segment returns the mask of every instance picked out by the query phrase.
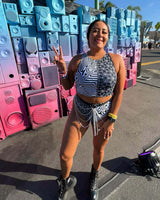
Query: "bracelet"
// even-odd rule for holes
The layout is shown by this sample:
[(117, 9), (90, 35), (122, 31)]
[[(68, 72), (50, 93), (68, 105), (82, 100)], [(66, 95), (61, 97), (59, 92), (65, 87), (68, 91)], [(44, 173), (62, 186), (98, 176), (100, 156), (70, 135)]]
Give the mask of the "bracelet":
[(68, 72), (66, 71), (61, 71), (63, 72), (59, 71), (58, 70), (59, 74), (66, 74)]
[(111, 122), (115, 123), (113, 122), (117, 121), (113, 118), (108, 116), (108, 118)]
[(68, 76), (67, 72), (60, 72), (59, 74), (60, 78), (64, 79)]
[(116, 120), (117, 119), (117, 115), (116, 115), (112, 113), (108, 113), (108, 117), (110, 117)]

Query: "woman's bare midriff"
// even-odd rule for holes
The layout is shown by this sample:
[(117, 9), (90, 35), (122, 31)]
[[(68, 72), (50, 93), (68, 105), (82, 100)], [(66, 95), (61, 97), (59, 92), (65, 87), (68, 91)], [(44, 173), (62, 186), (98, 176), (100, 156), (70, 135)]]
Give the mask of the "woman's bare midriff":
[(81, 94), (77, 93), (78, 96), (84, 101), (91, 104), (99, 104), (109, 101), (111, 99), (112, 95), (103, 97), (91, 97), (85, 96)]

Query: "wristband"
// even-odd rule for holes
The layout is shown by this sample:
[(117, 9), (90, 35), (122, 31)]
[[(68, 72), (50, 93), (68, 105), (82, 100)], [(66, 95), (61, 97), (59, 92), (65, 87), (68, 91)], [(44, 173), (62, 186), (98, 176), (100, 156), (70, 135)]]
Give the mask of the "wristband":
[(108, 113), (108, 116), (116, 120), (117, 119), (117, 115), (116, 115), (112, 113)]
[(61, 71), (63, 72), (59, 71), (58, 70), (59, 74), (66, 74), (68, 72), (66, 71)]
[(68, 76), (67, 72), (63, 72), (65, 73), (59, 73), (60, 78), (64, 79)]
[(115, 123), (113, 122), (117, 121), (113, 118), (108, 116), (108, 118), (111, 122)]

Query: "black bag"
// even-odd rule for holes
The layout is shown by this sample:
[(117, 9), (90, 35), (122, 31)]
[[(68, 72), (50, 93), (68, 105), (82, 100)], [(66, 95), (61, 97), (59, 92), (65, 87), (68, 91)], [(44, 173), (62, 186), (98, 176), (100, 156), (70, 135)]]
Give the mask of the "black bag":
[(156, 152), (154, 151), (146, 151), (148, 152), (144, 152), (138, 155), (140, 167), (141, 167), (143, 175), (147, 175), (158, 176), (156, 177), (160, 178), (160, 172), (159, 174), (160, 170), (160, 161), (158, 156)]

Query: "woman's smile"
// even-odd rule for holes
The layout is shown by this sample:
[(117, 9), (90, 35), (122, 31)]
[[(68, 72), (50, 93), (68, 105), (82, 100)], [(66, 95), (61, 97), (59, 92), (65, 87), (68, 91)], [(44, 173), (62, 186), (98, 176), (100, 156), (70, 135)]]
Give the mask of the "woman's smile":
[(99, 43), (103, 42), (103, 39), (97, 39), (95, 40), (98, 44)]

